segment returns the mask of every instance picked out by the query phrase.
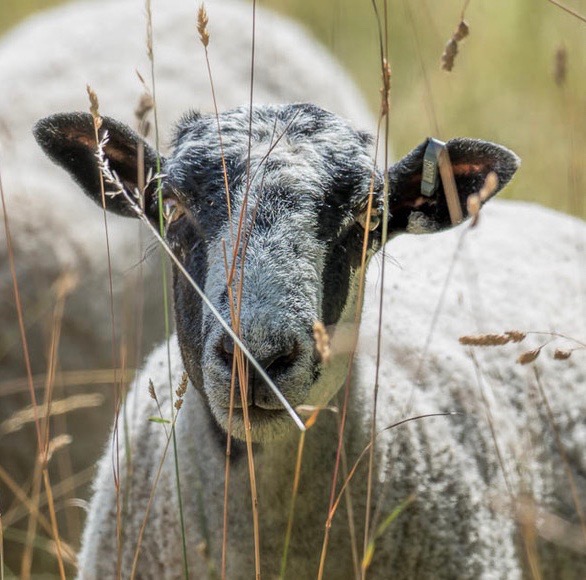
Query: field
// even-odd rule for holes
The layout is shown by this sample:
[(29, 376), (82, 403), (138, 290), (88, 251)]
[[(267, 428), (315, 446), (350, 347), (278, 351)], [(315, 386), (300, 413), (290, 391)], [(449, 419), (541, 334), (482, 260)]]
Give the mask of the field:
[[(472, 136), (505, 145), (521, 157), (522, 166), (501, 197), (535, 202), (586, 219), (586, 1), (518, 0), (375, 1), (339, 0), (259, 0), (259, 4), (299, 21), (345, 66), (365, 97), (374, 118), (380, 117), (382, 97), (381, 51), (388, 51), (390, 79), (388, 133), (393, 158), (399, 159), (429, 135), (445, 141), (458, 136)], [(72, 576), (74, 568), (95, 459), (108, 431), (102, 417), (111, 418), (145, 352), (140, 350), (168, 334), (169, 297), (156, 296), (157, 306), (148, 313), (155, 330), (148, 329), (129, 301), (117, 303), (120, 327), (129, 332), (115, 350), (116, 384), (112, 390), (110, 349), (91, 354), (92, 367), (59, 365), (76, 357), (78, 336), (66, 325), (70, 295), (84, 303), (75, 288), (79, 281), (62, 271), (49, 283), (41, 267), (37, 277), (47, 288), (22, 287), (25, 331), (31, 336), (30, 359), (38, 398), (45, 396), (49, 385), (57, 387), (54, 396), (62, 406), (53, 409), (51, 469), (43, 469), (42, 462), (18, 457), (15, 448), (36, 448), (35, 412), (47, 407), (30, 407), (24, 364), (20, 372), (14, 362), (20, 359), (20, 330), (16, 307), (2, 307), (0, 324), (9, 329), (0, 334), (0, 511), (2, 522), (0, 578)], [(577, 350), (569, 363), (584, 367), (586, 331), (586, 247), (576, 234), (571, 285), (579, 290), (564, 304), (560, 304), (560, 320), (571, 320), (570, 309), (575, 315), (569, 338), (553, 319), (548, 328), (521, 328), (517, 330), (552, 332), (531, 343), (537, 349), (559, 340)], [(29, 15), (63, 3), (52, 0), (2, 0), (0, 11), (0, 40)], [(583, 563), (586, 552), (585, 507), (576, 500), (563, 539)], [(523, 537), (528, 577), (541, 578), (534, 530), (524, 521)], [(447, 45), (464, 21), (468, 33), (457, 39), (457, 53), (449, 58), (451, 71), (440, 65)], [(12, 304), (11, 271), (7, 264), (1, 264), (1, 299)], [(121, 285), (128, 291), (142, 274), (131, 259), (133, 272)], [(20, 408), (2, 412), (2, 400), (18, 395)], [(572, 470), (562, 448), (559, 472)], [(170, 266), (161, 267), (155, 258), (157, 276), (167, 278)], [(215, 22), (211, 19), (209, 51), (213, 53)], [(374, 530), (369, 544), (365, 533), (364, 550), (374, 550)], [(466, 252), (455, 251), (455, 261), (465, 262)], [(210, 564), (210, 576), (222, 575)], [(195, 6), (192, 33), (197, 35)], [(22, 268), (16, 251), (16, 273)], [(55, 541), (57, 527), (64, 544)], [(530, 251), (524, 261), (530, 266), (532, 258)], [(0, 111), (0, 140), (4, 124)], [(573, 579), (571, 565), (565, 578)], [(74, 456), (86, 456), (79, 465)], [(142, 252), (156, 254), (151, 246)], [(360, 567), (354, 553), (355, 571)]]

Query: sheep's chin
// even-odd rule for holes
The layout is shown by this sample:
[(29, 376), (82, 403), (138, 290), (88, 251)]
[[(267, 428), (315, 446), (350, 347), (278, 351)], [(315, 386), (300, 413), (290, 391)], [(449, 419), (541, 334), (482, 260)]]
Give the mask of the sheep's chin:
[[(289, 414), (284, 410), (267, 410), (256, 407), (249, 407), (248, 410), (251, 427), (251, 438), (253, 443), (268, 443), (282, 440), (293, 433), (296, 429), (295, 425)], [(230, 429), (232, 436), (236, 439), (244, 441), (246, 437), (243, 410), (238, 408), (233, 410)], [(213, 411), (217, 422), (224, 431), (228, 433), (229, 412), (227, 408), (218, 408)]]

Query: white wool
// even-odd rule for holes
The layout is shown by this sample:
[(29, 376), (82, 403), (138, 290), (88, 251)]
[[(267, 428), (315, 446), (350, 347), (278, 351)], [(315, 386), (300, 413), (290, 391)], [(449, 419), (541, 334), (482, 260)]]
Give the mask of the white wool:
[[(554, 331), (584, 341), (584, 250), (586, 223), (531, 204), (495, 201), (484, 208), (478, 228), (468, 230), (469, 224), (432, 236), (402, 236), (388, 243), (383, 306), (383, 341), (379, 380), (378, 428), (382, 428), (412, 415), (458, 411), (458, 416), (425, 418), (386, 432), (377, 442), (379, 487), (375, 499), (382, 519), (413, 491), (417, 499), (378, 539), (369, 578), (522, 578), (523, 544), (516, 545), (512, 500), (531, 495), (547, 513), (576, 518), (560, 456), (536, 388), (533, 366), (522, 366), (514, 361), (521, 352), (542, 344), (551, 337), (530, 335), (520, 344), (474, 349), (479, 372), (459, 336), (508, 331)], [(190, 386), (176, 426), (191, 576), (204, 578), (212, 566), (219, 567), (223, 509), (224, 449), (202, 397)], [(135, 502), (123, 522), (122, 576), (128, 575), (151, 486), (167, 441), (163, 427), (147, 419), (159, 413), (146, 388), (152, 379), (165, 414), (169, 414), (167, 351), (164, 345), (151, 354), (127, 401), (133, 469), (130, 482)], [(330, 465), (336, 442), (335, 422), (325, 412), (307, 435), (302, 476), (288, 570), (292, 578), (307, 578), (316, 576), (331, 477)], [(585, 473), (584, 434), (586, 367), (583, 350), (565, 361), (553, 361), (553, 349), (568, 346), (561, 339), (545, 347), (535, 365), (550, 404), (581, 494), (586, 496), (579, 474)], [(278, 572), (298, 438), (288, 440), (255, 447), (255, 458), (258, 481), (263, 575), (270, 577)], [(183, 574), (173, 458), (168, 452), (138, 562), (138, 575), (143, 578), (175, 578)], [(368, 426), (374, 381), (381, 262), (376, 257), (369, 270), (358, 353), (354, 369), (346, 447), (350, 466), (365, 445), (364, 426)], [(115, 493), (112, 478), (112, 453), (110, 445), (101, 463), (80, 557), (81, 579), (111, 577), (117, 548), (115, 533)], [(254, 562), (246, 453), (232, 465), (229, 509), (228, 578), (252, 578)], [(345, 513), (335, 517), (325, 577), (352, 578)], [(552, 543), (540, 559), (545, 578), (563, 577), (563, 571), (579, 576), (584, 562), (570, 552), (548, 559), (547, 550), (556, 551)], [(352, 484), (358, 534), (364, 515), (365, 471), (359, 471)], [(479, 388), (480, 375), (509, 486), (507, 490)], [(178, 384), (183, 370), (175, 338), (171, 344), (173, 387)], [(440, 301), (455, 250), (465, 235), (444, 295)], [(120, 444), (120, 465), (124, 466), (124, 445)], [(205, 540), (207, 552), (194, 549)], [(430, 335), (437, 306), (440, 313)], [(202, 515), (209, 533), (205, 538)]]

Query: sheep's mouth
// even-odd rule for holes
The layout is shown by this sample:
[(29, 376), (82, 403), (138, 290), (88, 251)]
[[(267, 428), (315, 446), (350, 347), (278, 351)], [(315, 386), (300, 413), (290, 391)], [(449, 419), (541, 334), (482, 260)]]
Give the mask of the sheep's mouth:
[[(266, 407), (255, 404), (247, 405), (247, 411), (248, 417), (254, 428), (255, 421), (268, 421), (272, 419), (280, 419), (288, 414), (286, 410), (282, 408)], [(235, 405), (232, 414), (233, 418), (244, 420), (245, 412), (243, 408)], [(225, 413), (229, 414), (229, 409), (225, 407)]]
[[(292, 431), (295, 425), (288, 412), (284, 409), (271, 409), (263, 408), (253, 404), (246, 407), (250, 428), (250, 433), (253, 442), (267, 442), (280, 439)], [(219, 424), (225, 432), (229, 431), (234, 438), (244, 441), (247, 436), (246, 422), (244, 416), (245, 411), (241, 408), (234, 408), (230, 419), (229, 409), (223, 406), (216, 415)]]

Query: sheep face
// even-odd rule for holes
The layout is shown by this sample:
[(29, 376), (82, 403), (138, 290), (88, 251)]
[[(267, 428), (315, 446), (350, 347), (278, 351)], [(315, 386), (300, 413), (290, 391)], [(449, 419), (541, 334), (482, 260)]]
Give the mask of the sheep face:
[[(330, 326), (336, 325), (348, 300), (350, 279), (360, 264), (364, 231), (359, 222), (372, 188), (376, 196), (375, 209), (380, 207), (381, 180), (368, 151), (369, 139), (335, 116), (311, 105), (254, 108), (251, 120), (248, 108), (234, 110), (221, 116), (221, 143), (215, 117), (194, 115), (184, 118), (178, 127), (173, 156), (166, 163), (165, 197), (180, 209), (182, 217), (168, 226), (167, 237), (225, 320), (232, 320), (235, 307), (240, 310), (239, 331), (242, 339), (292, 405), (305, 403), (322, 370), (314, 349), (313, 324), (319, 320)], [(185, 363), (192, 378), (201, 373), (200, 383), (214, 415), (223, 428), (227, 425), (234, 348), (215, 317), (195, 299), (194, 292), (183, 275), (174, 276), (177, 329)], [(291, 424), (278, 400), (251, 367), (247, 392), (255, 439), (266, 440)], [(244, 436), (240, 399), (237, 395), (233, 424), (235, 436)], [(375, 247), (381, 235), (377, 230), (370, 235), (370, 247)], [(227, 283), (233, 262), (235, 266), (230, 289)], [(224, 177), (224, 165), (228, 183), (229, 207)], [(249, 146), (249, 122), (254, 128)]]
[[(234, 322), (244, 343), (292, 405), (326, 403), (342, 383), (350, 357), (342, 355), (333, 365), (323, 366), (315, 350), (312, 327), (321, 320), (334, 336), (340, 320), (354, 320), (356, 306), (356, 281), (359, 275), (365, 234), (368, 230), (367, 258), (380, 246), (384, 181), (369, 152), (370, 138), (334, 115), (310, 104), (239, 108), (218, 116), (186, 115), (177, 126), (172, 156), (163, 161), (161, 209), (154, 181), (144, 189), (145, 213), (158, 224), (160, 208), (165, 217), (166, 237), (191, 277), (196, 281), (225, 320)], [(193, 384), (203, 393), (218, 424), (227, 429), (234, 346), (215, 317), (200, 301), (184, 275), (175, 270), (174, 285), (176, 324), (184, 363)], [(56, 162), (66, 167), (93, 198), (101, 202), (100, 171), (96, 163), (93, 119), (88, 114), (56, 115), (39, 122), (34, 130), (38, 141)], [(389, 199), (391, 234), (409, 229), (414, 220), (428, 232), (451, 226), (441, 184), (430, 197), (420, 193), (425, 142), (391, 169)], [(464, 139), (448, 142), (461, 203), (480, 188), (490, 170), (497, 172), (501, 186), (509, 180), (517, 165), (516, 157), (504, 148), (482, 142)], [(144, 158), (144, 172), (157, 166), (157, 154), (129, 129), (106, 117), (101, 127), (110, 135), (103, 151), (128, 192), (136, 191), (138, 159)], [(246, 405), (251, 418), (253, 440), (266, 441), (284, 435), (293, 425), (275, 396), (252, 369), (248, 372)], [(238, 438), (244, 438), (242, 402), (237, 395), (231, 433)], [(122, 194), (108, 200), (110, 210), (129, 215), (133, 212)], [(372, 209), (365, 215), (370, 195)]]

